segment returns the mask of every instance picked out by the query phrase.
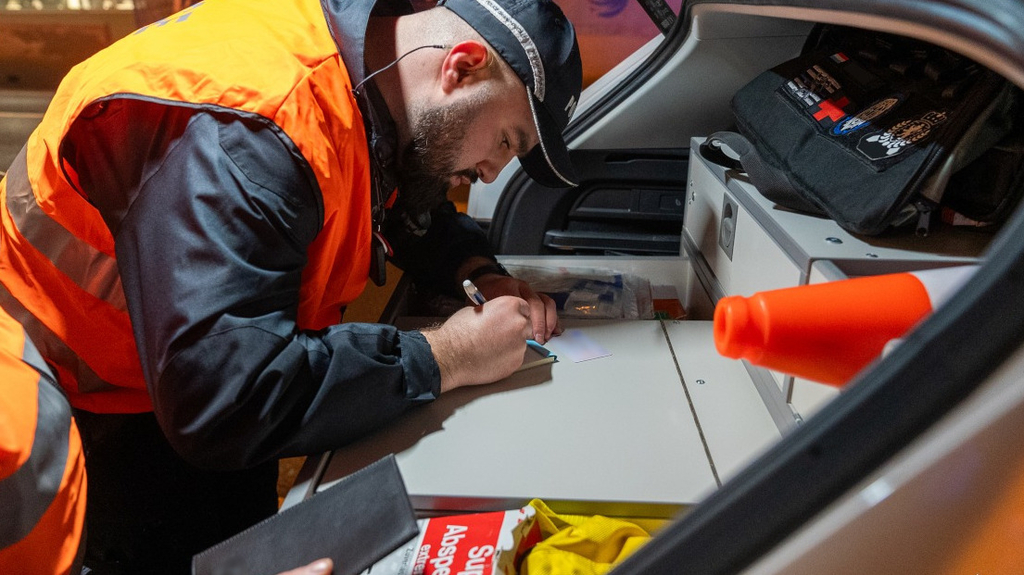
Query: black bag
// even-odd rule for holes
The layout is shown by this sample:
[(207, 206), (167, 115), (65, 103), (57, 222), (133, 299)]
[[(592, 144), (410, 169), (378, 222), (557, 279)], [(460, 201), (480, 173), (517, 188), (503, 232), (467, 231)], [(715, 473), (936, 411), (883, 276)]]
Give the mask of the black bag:
[[(933, 217), (942, 207), (944, 221), (952, 214), (971, 225), (997, 224), (1012, 212), (1024, 190), (1024, 142), (1020, 91), (1002, 77), (955, 53), (919, 41), (830, 25), (817, 27), (800, 56), (762, 73), (735, 94), (732, 105), (739, 132), (712, 133), (700, 150), (709, 159), (747, 172), (751, 181), (765, 197), (786, 208), (829, 217), (851, 233), (875, 235), (913, 225), (918, 234), (926, 235)], [(720, 151), (722, 142), (740, 156), (738, 164)]]

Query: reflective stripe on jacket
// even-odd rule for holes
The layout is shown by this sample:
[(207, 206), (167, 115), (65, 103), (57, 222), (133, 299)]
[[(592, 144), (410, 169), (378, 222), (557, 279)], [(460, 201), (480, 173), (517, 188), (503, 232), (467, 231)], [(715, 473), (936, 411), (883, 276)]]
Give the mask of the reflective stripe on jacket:
[(234, 113), (267, 122), (309, 167), (323, 201), (321, 230), (307, 252), (308, 262), (303, 271), (297, 322), (299, 329), (320, 329), (341, 321), (341, 308), (361, 293), (367, 278), (371, 251), (370, 170), (363, 120), (350, 89), (350, 79), (317, 0), (280, 3), (237, 0), (208, 0), (133, 33), (74, 68), (62, 83), (39, 127), (0, 185), (0, 305), (21, 322), (53, 366), (73, 405), (95, 412), (138, 412), (152, 409), (141, 368), (116, 263), (113, 237), (102, 217), (76, 185), (76, 176), (62, 155), (64, 139), (76, 119), (94, 114), (115, 98), (145, 98), (165, 104)]
[(82, 537), (86, 497), (86, 482), (82, 444), (67, 401), (57, 386), (41, 357), (18, 323), (0, 309), (0, 518), (0, 573), (53, 575), (71, 572), (78, 558)]

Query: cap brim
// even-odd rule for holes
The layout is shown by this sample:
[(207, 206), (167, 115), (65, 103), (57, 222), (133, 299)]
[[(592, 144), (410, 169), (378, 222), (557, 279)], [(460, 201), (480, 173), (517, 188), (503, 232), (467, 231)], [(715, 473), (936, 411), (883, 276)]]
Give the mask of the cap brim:
[(570, 161), (568, 150), (562, 137), (562, 131), (544, 108), (527, 89), (535, 125), (541, 142), (520, 159), (522, 167), (532, 179), (545, 186), (555, 188), (562, 188), (578, 186), (578, 179)]

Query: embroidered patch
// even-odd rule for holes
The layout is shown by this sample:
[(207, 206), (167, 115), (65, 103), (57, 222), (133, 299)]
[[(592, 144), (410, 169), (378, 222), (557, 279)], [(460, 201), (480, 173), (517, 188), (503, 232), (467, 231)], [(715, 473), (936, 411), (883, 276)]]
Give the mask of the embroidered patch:
[(944, 111), (937, 111), (933, 110), (926, 113), (917, 118), (913, 118), (902, 121), (883, 131), (868, 135), (862, 138), (857, 146), (858, 151), (871, 160), (879, 160), (900, 154), (907, 148), (927, 138), (935, 128), (946, 121), (948, 114)]
[(843, 86), (838, 80), (819, 65), (814, 65), (804, 71), (784, 84), (784, 88), (788, 95), (805, 106), (805, 110), (820, 124), (827, 128), (848, 114), (843, 109), (851, 105), (851, 101), (841, 93)]
[(785, 87), (791, 96), (802, 102), (808, 107), (816, 105), (821, 101), (830, 97), (843, 87), (837, 80), (818, 65), (814, 65), (786, 83)]
[(900, 99), (897, 97), (887, 97), (871, 105), (854, 115), (847, 117), (836, 123), (832, 130), (833, 135), (846, 135), (869, 125), (871, 121), (884, 115), (899, 103)]

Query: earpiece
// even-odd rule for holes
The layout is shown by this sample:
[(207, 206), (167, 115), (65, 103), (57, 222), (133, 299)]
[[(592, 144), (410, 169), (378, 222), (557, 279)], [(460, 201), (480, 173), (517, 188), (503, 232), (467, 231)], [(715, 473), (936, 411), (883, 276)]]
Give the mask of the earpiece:
[(352, 92), (357, 92), (362, 85), (376, 75), (388, 69), (398, 63), (402, 59), (416, 51), (429, 48), (432, 49), (446, 49), (446, 47), (442, 45), (423, 45), (408, 51), (397, 58), (386, 66), (370, 74), (352, 89)]

